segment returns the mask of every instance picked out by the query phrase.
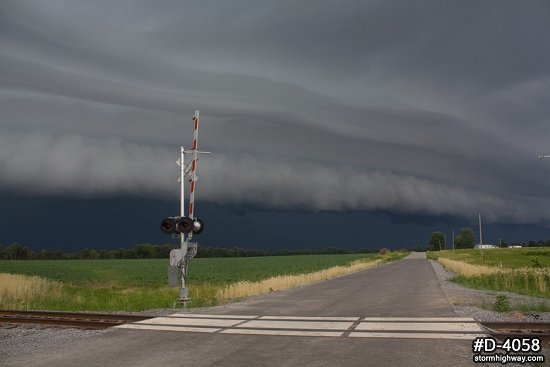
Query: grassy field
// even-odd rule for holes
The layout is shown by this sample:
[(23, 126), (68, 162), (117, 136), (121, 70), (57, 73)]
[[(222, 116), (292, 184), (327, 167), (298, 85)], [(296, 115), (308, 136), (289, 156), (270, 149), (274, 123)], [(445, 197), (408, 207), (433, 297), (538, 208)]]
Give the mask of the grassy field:
[(447, 250), (439, 252), (428, 252), (428, 256), (432, 258), (436, 258), (440, 256), (453, 260), (462, 261), (470, 264), (511, 268), (530, 268), (537, 264), (537, 263), (544, 267), (550, 267), (550, 247), (542, 247), (538, 248), (513, 248), (491, 249), (483, 249), (483, 258), (481, 258), (481, 250), (477, 249), (454, 250)]
[(503, 291), (509, 291), (521, 294), (546, 298), (550, 298), (550, 248), (522, 248), (512, 249), (505, 248), (501, 249), (483, 249), (483, 253), (478, 249), (456, 250), (449, 250), (438, 252), (428, 252), (428, 258), (437, 259), (443, 266), (457, 274), (452, 280), (463, 285), (479, 289), (483, 289)]
[[(178, 289), (166, 287), (168, 260), (128, 260), (68, 260), (0, 261), (0, 308), (68, 310), (92, 310), (103, 311), (114, 310), (137, 311), (149, 309), (172, 307), (178, 296)], [(256, 289), (256, 293), (263, 291), (256, 285), (269, 280), (275, 285), (268, 285), (267, 291), (278, 289), (275, 283), (290, 279), (306, 278), (302, 274), (309, 274), (309, 280), (314, 281), (367, 267), (371, 265), (402, 258), (405, 254), (401, 253), (393, 253), (388, 255), (368, 254), (317, 255), (243, 258), (201, 258), (192, 260), (189, 272), (189, 289), (193, 307), (217, 304), (225, 299), (247, 294), (228, 292), (237, 285)], [(337, 273), (329, 273), (327, 269), (338, 269)], [(305, 284), (291, 281), (290, 286)], [(312, 278), (311, 274), (318, 274), (317, 278)]]

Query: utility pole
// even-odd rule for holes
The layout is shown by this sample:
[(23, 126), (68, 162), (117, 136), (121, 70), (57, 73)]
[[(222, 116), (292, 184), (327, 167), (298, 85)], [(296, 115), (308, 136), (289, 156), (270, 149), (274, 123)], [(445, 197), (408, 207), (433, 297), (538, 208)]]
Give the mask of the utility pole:
[(483, 253), (483, 244), (482, 231), (481, 216), (479, 212), (478, 214), (479, 224), (479, 228), (480, 244), (481, 256), (482, 260), (484, 258)]
[(478, 214), (479, 222), (479, 229), (480, 243), (481, 247), (483, 244), (482, 231), (481, 216), (482, 215)]
[(452, 231), (452, 248), (454, 252), (455, 249), (455, 241), (454, 232), (454, 228)]

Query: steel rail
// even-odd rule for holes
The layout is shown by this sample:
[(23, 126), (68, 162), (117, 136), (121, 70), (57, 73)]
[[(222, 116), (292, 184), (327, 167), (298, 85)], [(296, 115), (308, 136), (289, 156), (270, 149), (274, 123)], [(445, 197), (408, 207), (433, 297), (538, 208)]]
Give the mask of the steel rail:
[(481, 322), (482, 326), (490, 332), (491, 336), (498, 337), (535, 337), (547, 339), (550, 338), (550, 322), (512, 322), (504, 321), (502, 322)]
[(15, 323), (13, 324), (27, 323), (78, 328), (95, 329), (105, 329), (114, 326), (126, 323), (139, 321), (150, 318), (155, 316), (120, 314), (81, 313), (71, 312), (37, 311), (0, 310), (0, 323)]

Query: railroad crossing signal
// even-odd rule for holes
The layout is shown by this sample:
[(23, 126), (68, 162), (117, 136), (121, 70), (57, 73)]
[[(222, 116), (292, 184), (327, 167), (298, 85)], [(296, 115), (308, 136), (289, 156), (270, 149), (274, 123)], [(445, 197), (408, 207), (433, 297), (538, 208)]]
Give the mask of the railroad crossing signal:
[[(204, 229), (204, 222), (194, 216), (196, 183), (198, 179), (196, 173), (198, 158), (198, 154), (206, 154), (211, 152), (198, 151), (198, 142), (199, 112), (197, 109), (193, 118), (194, 126), (194, 136), (192, 148), (186, 151), (182, 145), (180, 148), (180, 157), (176, 162), (180, 168), (180, 177), (177, 179), (180, 184), (180, 212), (179, 216), (167, 217), (161, 221), (160, 228), (163, 233), (174, 236), (179, 236), (181, 245), (180, 249), (172, 250), (170, 254), (170, 262), (168, 270), (168, 284), (172, 287), (178, 287), (180, 275), (181, 274), (180, 302), (185, 303), (189, 301), (187, 285), (187, 273), (190, 260), (197, 254), (197, 242), (190, 242), (192, 236), (200, 234)], [(189, 181), (189, 193), (190, 197), (187, 216), (185, 214), (185, 182)], [(185, 164), (185, 154), (191, 154), (192, 158), (189, 163)], [(189, 176), (188, 180), (184, 179)]]

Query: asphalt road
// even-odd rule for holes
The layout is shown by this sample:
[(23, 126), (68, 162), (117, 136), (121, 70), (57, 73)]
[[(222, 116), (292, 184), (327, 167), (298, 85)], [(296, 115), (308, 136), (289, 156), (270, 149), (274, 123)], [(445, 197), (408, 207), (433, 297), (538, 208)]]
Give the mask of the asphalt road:
[[(473, 365), (470, 340), (427, 339), (413, 339), (397, 337), (379, 338), (359, 338), (316, 336), (255, 335), (117, 329), (103, 334), (66, 345), (42, 354), (4, 362), (11, 366), (129, 366), (133, 367), (150, 366), (369, 366), (454, 366)], [(455, 317), (452, 308), (445, 298), (431, 266), (422, 254), (413, 254), (404, 260), (313, 285), (253, 298), (243, 302), (224, 306), (198, 310), (200, 314), (225, 315), (240, 315), (336, 318), (341, 317)]]

